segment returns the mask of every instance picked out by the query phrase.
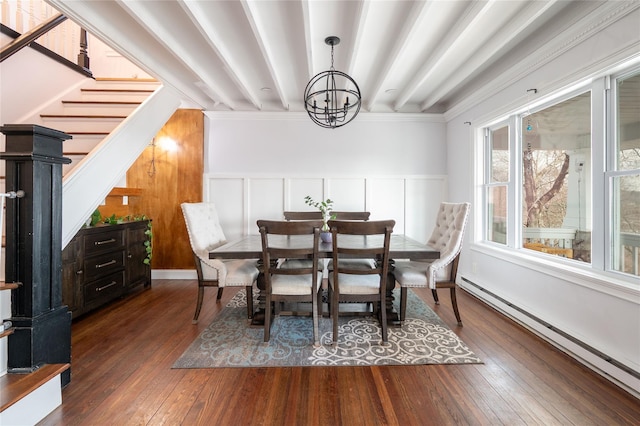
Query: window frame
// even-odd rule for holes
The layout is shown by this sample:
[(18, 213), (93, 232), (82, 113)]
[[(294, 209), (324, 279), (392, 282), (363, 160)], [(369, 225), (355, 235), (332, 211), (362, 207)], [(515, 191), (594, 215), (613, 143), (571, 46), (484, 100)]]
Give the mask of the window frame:
[[(640, 65), (636, 63), (616, 73), (611, 71), (599, 78), (589, 79), (553, 93), (528, 105), (524, 105), (508, 114), (480, 126), (476, 134), (481, 140), (482, 149), (476, 159), (479, 169), (475, 179), (482, 179), (476, 187), (482, 191), (478, 199), (486, 206), (481, 209), (477, 222), (482, 232), (476, 233), (476, 242), (482, 247), (495, 248), (510, 256), (514, 255), (535, 263), (542, 262), (547, 265), (577, 272), (585, 276), (604, 275), (610, 278), (605, 281), (617, 287), (621, 285), (640, 288), (639, 276), (614, 270), (612, 257), (613, 227), (611, 220), (613, 212), (612, 184), (614, 176), (637, 175), (638, 170), (612, 171), (613, 161), (617, 159), (615, 132), (615, 99), (612, 95), (611, 84), (616, 84), (617, 80), (640, 72)], [(592, 238), (591, 245), (591, 263), (574, 260), (523, 249), (522, 224), (523, 189), (522, 184), (522, 154), (523, 144), (521, 128), (522, 119), (527, 115), (560, 103), (575, 96), (591, 91), (591, 178), (590, 226)], [(491, 186), (490, 177), (491, 164), (489, 131), (503, 126), (507, 123), (509, 133), (510, 167), (508, 187), (507, 228), (507, 245), (487, 240), (487, 232), (489, 224), (487, 190)]]

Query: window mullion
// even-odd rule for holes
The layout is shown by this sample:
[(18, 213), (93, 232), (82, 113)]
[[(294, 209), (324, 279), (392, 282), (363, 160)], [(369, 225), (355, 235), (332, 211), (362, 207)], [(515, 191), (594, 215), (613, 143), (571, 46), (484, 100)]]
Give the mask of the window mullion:
[[(592, 153), (592, 200), (609, 200), (610, 193), (606, 175), (607, 153), (607, 146), (611, 140), (606, 140), (611, 136), (607, 134), (607, 127), (613, 125), (613, 119), (609, 102), (608, 78), (602, 78), (592, 82), (592, 141), (591, 145)], [(608, 260), (611, 246), (610, 211), (610, 201), (592, 203), (591, 238), (591, 260), (592, 268), (603, 271), (608, 268)]]
[(522, 185), (521, 173), (519, 172), (522, 167), (522, 147), (521, 134), (519, 120), (517, 115), (511, 115), (508, 121), (509, 132), (510, 162), (510, 177), (508, 185), (508, 204), (507, 227), (508, 231), (507, 246), (516, 248), (521, 247), (522, 241), (522, 228), (520, 225), (522, 222), (522, 195), (521, 191)]

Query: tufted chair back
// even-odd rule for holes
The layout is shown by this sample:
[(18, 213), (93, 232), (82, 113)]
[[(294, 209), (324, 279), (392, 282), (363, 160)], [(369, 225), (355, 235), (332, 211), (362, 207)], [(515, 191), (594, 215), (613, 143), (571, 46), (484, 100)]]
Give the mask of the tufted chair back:
[(199, 256), (202, 254), (208, 259), (208, 252), (213, 249), (226, 243), (226, 238), (220, 225), (217, 211), (213, 203), (185, 203), (181, 204), (192, 248)]
[(226, 280), (226, 270), (220, 261), (216, 259), (209, 259), (209, 252), (227, 242), (223, 231), (220, 225), (217, 211), (213, 203), (182, 203), (181, 205), (190, 242), (193, 252), (201, 261), (205, 279), (216, 279), (220, 280), (220, 285), (224, 287)]
[(465, 228), (467, 221), (470, 207), (470, 203), (450, 203), (442, 202), (438, 211), (436, 222), (436, 226), (427, 244), (435, 249), (440, 250), (440, 258), (432, 263), (428, 271), (428, 280), (430, 288), (435, 288), (436, 281), (448, 280), (451, 272), (452, 262), (461, 250)]

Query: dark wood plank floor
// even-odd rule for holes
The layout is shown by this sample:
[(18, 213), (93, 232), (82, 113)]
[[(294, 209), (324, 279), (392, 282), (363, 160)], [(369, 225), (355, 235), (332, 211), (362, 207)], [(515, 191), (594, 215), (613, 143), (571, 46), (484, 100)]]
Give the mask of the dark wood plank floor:
[[(459, 424), (488, 425), (640, 425), (640, 401), (592, 372), (463, 291), (459, 291), (459, 303), (465, 327), (456, 327), (447, 291), (441, 291), (441, 304), (434, 309), (485, 363), (480, 365), (359, 367), (249, 368), (171, 370), (173, 363), (231, 297), (233, 290), (225, 292), (222, 305), (214, 303), (214, 289), (208, 290), (199, 325), (190, 324), (197, 294), (195, 281), (155, 280), (150, 290), (143, 291), (75, 321), (72, 327), (72, 382), (63, 390), (63, 405), (42, 421), (41, 425), (194, 425), (198, 424), (233, 425), (385, 425), (436, 425)], [(429, 291), (417, 290), (419, 295), (434, 307)]]

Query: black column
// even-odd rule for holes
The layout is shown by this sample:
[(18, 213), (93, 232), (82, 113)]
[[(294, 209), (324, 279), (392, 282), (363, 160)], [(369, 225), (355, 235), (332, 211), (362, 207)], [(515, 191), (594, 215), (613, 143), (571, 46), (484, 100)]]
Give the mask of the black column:
[[(23, 283), (18, 289), (12, 290), (12, 322), (15, 327), (14, 333), (8, 337), (8, 371), (16, 373), (33, 371), (43, 364), (69, 363), (71, 359), (71, 314), (62, 303), (62, 238), (61, 234), (62, 216), (62, 165), (71, 162), (62, 156), (62, 142), (72, 137), (65, 133), (36, 125), (7, 125), (0, 127), (0, 131), (6, 135), (5, 153), (0, 154), (0, 158), (6, 160), (6, 191), (24, 191), (24, 197), (6, 200), (6, 244), (5, 281)], [(70, 368), (61, 377), (63, 386), (70, 382)]]

